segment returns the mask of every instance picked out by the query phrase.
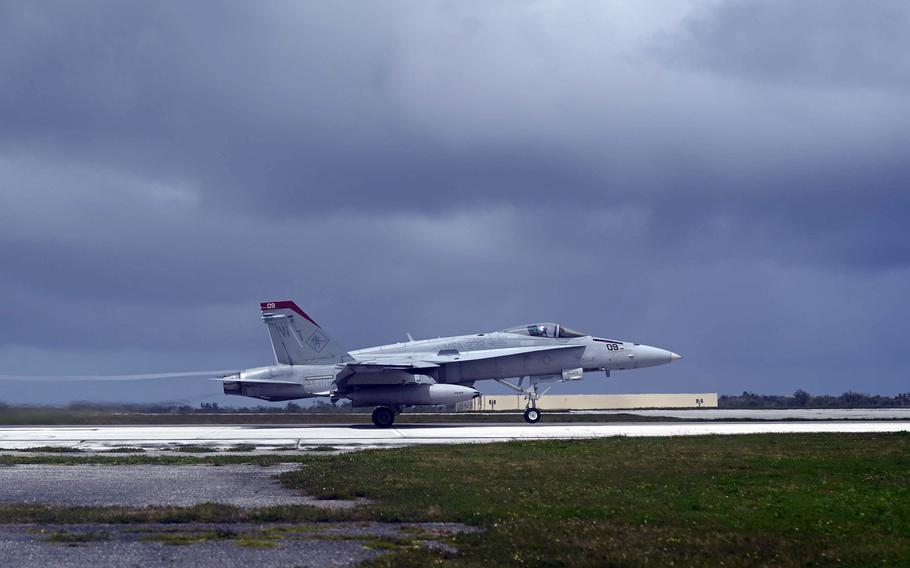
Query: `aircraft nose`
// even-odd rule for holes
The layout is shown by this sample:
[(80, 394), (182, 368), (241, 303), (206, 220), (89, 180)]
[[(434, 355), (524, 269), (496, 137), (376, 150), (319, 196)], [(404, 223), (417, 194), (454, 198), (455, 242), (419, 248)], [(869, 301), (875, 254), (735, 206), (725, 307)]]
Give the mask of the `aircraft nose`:
[(631, 350), (629, 357), (635, 360), (635, 368), (650, 367), (670, 363), (681, 358), (678, 354), (667, 350), (656, 347), (644, 345), (636, 345)]

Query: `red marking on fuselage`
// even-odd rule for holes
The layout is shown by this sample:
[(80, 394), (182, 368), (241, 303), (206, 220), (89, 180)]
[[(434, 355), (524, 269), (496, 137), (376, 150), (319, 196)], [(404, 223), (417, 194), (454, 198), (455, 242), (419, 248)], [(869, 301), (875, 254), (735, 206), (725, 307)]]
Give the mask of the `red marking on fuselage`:
[(292, 301), (275, 301), (273, 302), (262, 302), (260, 305), (261, 311), (264, 312), (279, 309), (290, 309), (321, 329), (321, 326), (317, 323)]

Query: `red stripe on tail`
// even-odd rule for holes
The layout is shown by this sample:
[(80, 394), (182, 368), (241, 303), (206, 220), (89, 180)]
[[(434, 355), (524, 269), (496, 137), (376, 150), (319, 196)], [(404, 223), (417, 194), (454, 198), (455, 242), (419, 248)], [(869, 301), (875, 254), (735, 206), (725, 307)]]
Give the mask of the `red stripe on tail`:
[(321, 328), (318, 323), (317, 323), (292, 301), (286, 301), (261, 302), (260, 307), (262, 312), (278, 309), (289, 309), (295, 312), (313, 324)]

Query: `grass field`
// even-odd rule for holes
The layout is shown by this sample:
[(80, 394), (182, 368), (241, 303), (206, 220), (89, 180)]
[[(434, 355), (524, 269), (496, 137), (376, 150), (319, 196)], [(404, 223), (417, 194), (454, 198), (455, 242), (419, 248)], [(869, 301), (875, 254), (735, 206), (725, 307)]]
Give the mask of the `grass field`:
[[(338, 455), (295, 455), (302, 469), (281, 475), (284, 484), (324, 498), (367, 497), (371, 503), (349, 510), (326, 511), (304, 506), (243, 510), (221, 505), (137, 509), (121, 508), (59, 508), (16, 504), (0, 506), (0, 522), (192, 522), (380, 520), (385, 521), (456, 521), (484, 528), (484, 532), (450, 537), (461, 552), (452, 556), (415, 547), (401, 549), (372, 563), (379, 566), (424, 566), (439, 562), (459, 566), (553, 566), (694, 565), (711, 566), (910, 565), (910, 434), (815, 434), (650, 438), (615, 438), (585, 441), (556, 441), (419, 447), (365, 451)], [(149, 456), (58, 456), (60, 463), (225, 463), (260, 459), (239, 454), (227, 456), (170, 456), (163, 460)], [(47, 456), (4, 456), (4, 463), (41, 463)], [(286, 456), (268, 456), (269, 463)]]
[[(358, 496), (375, 500), (365, 508), (376, 519), (461, 521), (485, 527), (486, 533), (456, 537), (462, 555), (448, 561), (458, 566), (595, 566), (655, 564), (717, 565), (910, 565), (910, 434), (885, 435), (770, 435), (675, 438), (615, 438), (590, 441), (544, 442), (412, 448), (313, 457), (301, 471), (283, 475), (285, 483), (323, 497)], [(420, 566), (430, 560), (424, 551), (407, 551), (377, 562), (389, 566)]]

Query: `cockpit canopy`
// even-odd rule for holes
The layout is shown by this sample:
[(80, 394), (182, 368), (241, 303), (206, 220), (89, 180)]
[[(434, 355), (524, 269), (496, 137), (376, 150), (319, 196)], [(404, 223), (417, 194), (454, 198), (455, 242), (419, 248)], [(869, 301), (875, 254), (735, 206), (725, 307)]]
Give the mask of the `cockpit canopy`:
[(583, 337), (587, 335), (573, 330), (555, 323), (544, 322), (543, 323), (530, 324), (502, 330), (506, 333), (510, 333), (530, 336), (535, 337), (560, 338), (572, 338)]

